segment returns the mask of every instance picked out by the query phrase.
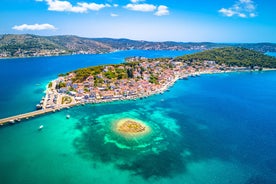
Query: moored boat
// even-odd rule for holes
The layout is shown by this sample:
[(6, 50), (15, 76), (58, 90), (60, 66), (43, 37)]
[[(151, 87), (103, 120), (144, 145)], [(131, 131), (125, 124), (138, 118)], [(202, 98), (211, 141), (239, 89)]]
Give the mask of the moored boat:
[(42, 105), (41, 104), (37, 104), (36, 107), (37, 111), (38, 110), (42, 109)]
[(38, 129), (39, 131), (43, 129), (45, 127), (42, 125), (40, 125)]

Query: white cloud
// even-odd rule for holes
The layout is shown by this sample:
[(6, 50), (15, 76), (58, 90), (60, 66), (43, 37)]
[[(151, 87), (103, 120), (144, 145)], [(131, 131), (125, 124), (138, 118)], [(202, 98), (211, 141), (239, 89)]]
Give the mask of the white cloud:
[(242, 18), (246, 18), (247, 16), (247, 15), (243, 13), (239, 13), (238, 16)]
[(87, 11), (87, 8), (86, 8), (79, 6), (72, 6), (72, 4), (71, 3), (67, 1), (51, 0), (46, 0), (47, 4), (49, 5), (48, 10), (53, 11), (58, 11), (62, 12), (65, 11), (79, 13), (83, 13)]
[(120, 15), (113, 13), (112, 13), (109, 15), (112, 17), (116, 17)]
[(78, 3), (79, 6), (85, 8), (87, 10), (98, 11), (103, 8), (108, 7), (112, 7), (108, 4), (103, 4), (89, 3)]
[(128, 4), (124, 7), (127, 9), (134, 11), (148, 12), (152, 12), (152, 11), (156, 10), (157, 7), (151, 4)]
[(218, 11), (226, 16), (231, 17), (236, 14), (235, 13), (233, 10), (229, 9), (228, 9), (223, 8)]
[(251, 3), (253, 1), (249, 0), (240, 0), (241, 3)]
[(257, 15), (254, 13), (250, 13), (249, 16), (251, 17), (255, 17)]
[(120, 5), (116, 4), (113, 4), (114, 7), (118, 7)]
[(167, 6), (161, 5), (159, 6), (158, 7), (157, 12), (155, 14), (156, 16), (160, 16), (169, 15), (169, 11)]
[(256, 11), (256, 6), (254, 2), (251, 0), (238, 0), (232, 7), (225, 9), (227, 8), (221, 8), (219, 11), (219, 12), (228, 17), (237, 16), (243, 18), (251, 17), (255, 17), (256, 16), (255, 9)]
[(73, 6), (69, 1), (51, 0), (45, 0), (47, 3), (49, 7), (48, 6), (48, 10), (52, 11), (69, 12), (80, 13), (84, 13), (88, 11), (88, 10), (97, 11), (98, 11), (103, 8), (110, 7), (112, 6), (108, 4), (103, 4), (89, 3), (83, 2), (79, 3), (78, 2), (76, 6)]
[(145, 1), (146, 0), (131, 0), (132, 3), (137, 3)]
[(154, 15), (159, 16), (169, 15), (169, 11), (167, 6), (162, 5), (156, 6), (152, 4), (148, 4), (146, 3), (138, 4), (141, 2), (146, 0), (131, 0), (132, 4), (131, 3), (126, 5), (126, 6), (123, 7), (129, 10), (135, 11), (148, 12), (155, 12), (153, 11), (157, 10), (154, 14)]
[(18, 25), (13, 26), (12, 29), (21, 31), (26, 30), (33, 30), (31, 31), (38, 30), (53, 30), (57, 29), (52, 25), (48, 24), (35, 24), (31, 25), (25, 24), (24, 24), (17, 26)]

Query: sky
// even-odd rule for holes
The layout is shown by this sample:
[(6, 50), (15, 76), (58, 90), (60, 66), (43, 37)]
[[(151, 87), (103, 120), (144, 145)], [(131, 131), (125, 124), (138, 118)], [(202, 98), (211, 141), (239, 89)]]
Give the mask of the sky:
[(46, 35), (75, 35), (83, 37), (96, 38), (108, 37), (111, 38), (125, 38), (137, 40), (159, 41), (200, 42), (241, 43), (240, 42), (254, 43), (259, 42), (269, 42), (276, 43), (276, 0), (119, 0), (12, 0), (1, 0), (0, 5), (0, 34), (27, 34)]

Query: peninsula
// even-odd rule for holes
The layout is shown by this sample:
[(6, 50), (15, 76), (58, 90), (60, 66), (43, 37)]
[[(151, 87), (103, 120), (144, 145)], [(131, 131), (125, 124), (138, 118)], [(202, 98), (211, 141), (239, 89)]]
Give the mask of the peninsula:
[(37, 106), (38, 109), (58, 109), (78, 104), (110, 102), (114, 101), (123, 100), (138, 99), (165, 92), (171, 86), (179, 79), (186, 79), (208, 73), (232, 72), (239, 71), (258, 71), (267, 68), (276, 68), (276, 58), (270, 57), (258, 52), (242, 48), (227, 47), (215, 49), (175, 58), (164, 58), (150, 59), (142, 57), (135, 57), (127, 58), (125, 63), (119, 64), (95, 66), (76, 70), (65, 74), (61, 74), (58, 78), (50, 82), (46, 91), (46, 95)]
[[(60, 74), (58, 78), (49, 83), (45, 95), (37, 106), (37, 111), (6, 118), (0, 120), (0, 125), (8, 123), (20, 122), (21, 119), (26, 119), (72, 106), (87, 103), (100, 103), (125, 100), (134, 100), (147, 97), (151, 95), (163, 93), (179, 79), (186, 79), (196, 77), (202, 74), (206, 74), (230, 72), (270, 70), (276, 68), (276, 58), (265, 55), (259, 52), (243, 48), (231, 47), (214, 49), (174, 58), (162, 58), (150, 59), (142, 57), (133, 57), (127, 58), (125, 62), (121, 64), (114, 64), (95, 66), (75, 70), (64, 74)], [(147, 129), (143, 124), (138, 124), (128, 121), (122, 124), (118, 130), (125, 131), (134, 131), (143, 132), (144, 128)]]

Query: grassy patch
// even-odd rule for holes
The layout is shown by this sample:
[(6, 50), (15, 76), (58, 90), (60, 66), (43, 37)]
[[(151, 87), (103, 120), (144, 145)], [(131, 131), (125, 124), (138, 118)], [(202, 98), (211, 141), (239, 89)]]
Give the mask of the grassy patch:
[(63, 96), (62, 99), (62, 104), (70, 104), (72, 102), (72, 98), (68, 96)]

